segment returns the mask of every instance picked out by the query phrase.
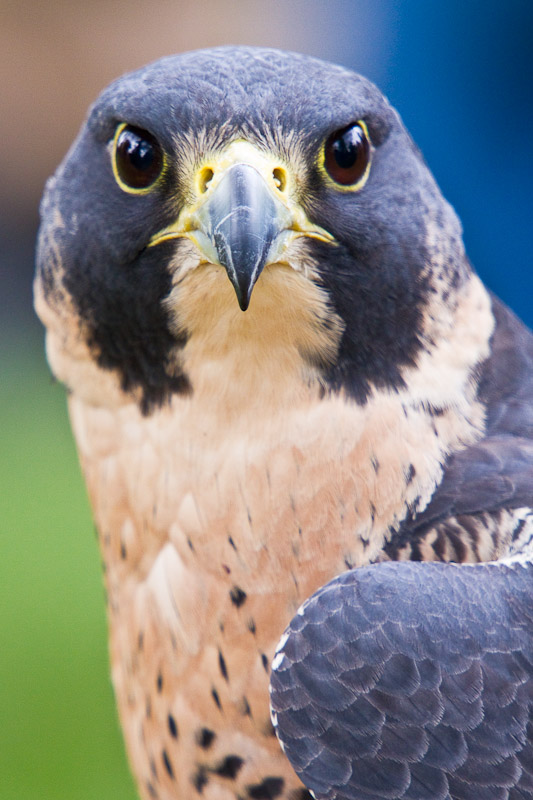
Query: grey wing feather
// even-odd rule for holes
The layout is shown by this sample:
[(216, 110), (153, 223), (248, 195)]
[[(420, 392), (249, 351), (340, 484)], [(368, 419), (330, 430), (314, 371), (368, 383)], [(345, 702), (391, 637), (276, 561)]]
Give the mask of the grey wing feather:
[(402, 525), (402, 534), (411, 535), (416, 529), (425, 528), (452, 516), (499, 510), (533, 506), (533, 440), (499, 436), (485, 439), (454, 456), (448, 465), (443, 479), (426, 510)]
[(285, 752), (305, 785), (319, 798), (335, 800), (505, 800), (533, 798), (533, 755), (530, 743), (530, 719), (533, 700), (533, 624), (530, 598), (533, 566), (483, 564), (467, 567), (450, 564), (401, 562), (376, 565), (347, 572), (318, 591), (293, 620), (273, 664), (271, 691), (274, 724)]

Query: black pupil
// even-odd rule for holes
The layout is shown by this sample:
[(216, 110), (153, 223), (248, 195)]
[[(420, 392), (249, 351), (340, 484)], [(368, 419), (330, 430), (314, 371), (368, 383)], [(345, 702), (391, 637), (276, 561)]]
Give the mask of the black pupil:
[(360, 127), (354, 126), (345, 132), (334, 141), (333, 148), (336, 162), (341, 169), (348, 169), (354, 166), (358, 156), (361, 143), (363, 139), (363, 132)]
[(116, 163), (117, 171), (122, 181), (131, 188), (140, 189), (148, 187), (157, 180), (162, 168), (162, 155), (160, 146), (150, 133), (129, 125), (122, 130), (118, 137), (116, 147)]
[(126, 142), (127, 153), (133, 167), (142, 171), (148, 170), (153, 162), (154, 158), (153, 146), (145, 140), (141, 139), (138, 135), (129, 132)]

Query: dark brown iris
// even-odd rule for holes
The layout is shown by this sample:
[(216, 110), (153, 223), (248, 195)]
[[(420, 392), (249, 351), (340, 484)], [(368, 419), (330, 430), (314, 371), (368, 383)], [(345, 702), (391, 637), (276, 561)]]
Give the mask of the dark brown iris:
[(361, 125), (357, 123), (333, 133), (328, 139), (325, 146), (325, 167), (329, 175), (335, 182), (344, 186), (354, 186), (364, 177), (370, 158), (370, 145), (365, 131)]
[(135, 189), (144, 189), (150, 187), (157, 179), (161, 173), (163, 166), (163, 155), (161, 147), (153, 135), (147, 131), (136, 127), (128, 125), (121, 130), (117, 138), (115, 148), (115, 161), (117, 173), (121, 181), (128, 187)]

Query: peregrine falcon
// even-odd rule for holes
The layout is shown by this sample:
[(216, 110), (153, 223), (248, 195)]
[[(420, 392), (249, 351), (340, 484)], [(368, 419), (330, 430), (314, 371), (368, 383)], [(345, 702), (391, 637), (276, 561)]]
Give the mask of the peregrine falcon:
[(112, 676), (130, 762), (143, 800), (306, 800), (522, 800), (533, 797), (532, 670), (533, 335), (484, 287), (465, 255), (460, 224), (397, 115), (376, 87), (356, 73), (306, 56), (255, 48), (219, 48), (165, 58), (115, 82), (98, 97), (69, 153), (47, 185), (42, 204), (35, 297), (52, 370), (67, 388), (70, 417), (100, 539), (107, 588)]

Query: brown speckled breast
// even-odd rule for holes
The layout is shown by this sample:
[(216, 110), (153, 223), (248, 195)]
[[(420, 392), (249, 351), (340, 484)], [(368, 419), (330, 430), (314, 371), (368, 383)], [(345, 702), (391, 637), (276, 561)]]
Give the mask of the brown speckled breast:
[(316, 589), (338, 572), (376, 559), (390, 535), (412, 507), (424, 507), (441, 477), (444, 453), (480, 436), (484, 419), (472, 393), (466, 404), (468, 372), (459, 364), (461, 400), (435, 418), (411, 389), (396, 393), (378, 392), (364, 408), (339, 396), (322, 397), (316, 385), (283, 400), (284, 408), (249, 401), (250, 412), (222, 419), (210, 395), (174, 399), (171, 405), (144, 418), (134, 402), (112, 408), (96, 407), (73, 395), (70, 399), (71, 417), (101, 539), (109, 600), (112, 672), (131, 764), (144, 797), (171, 800), (201, 796), (205, 798), (281, 798), (302, 800), (308, 796), (282, 753), (269, 721), (268, 678), (273, 651), (286, 625), (301, 603)]

